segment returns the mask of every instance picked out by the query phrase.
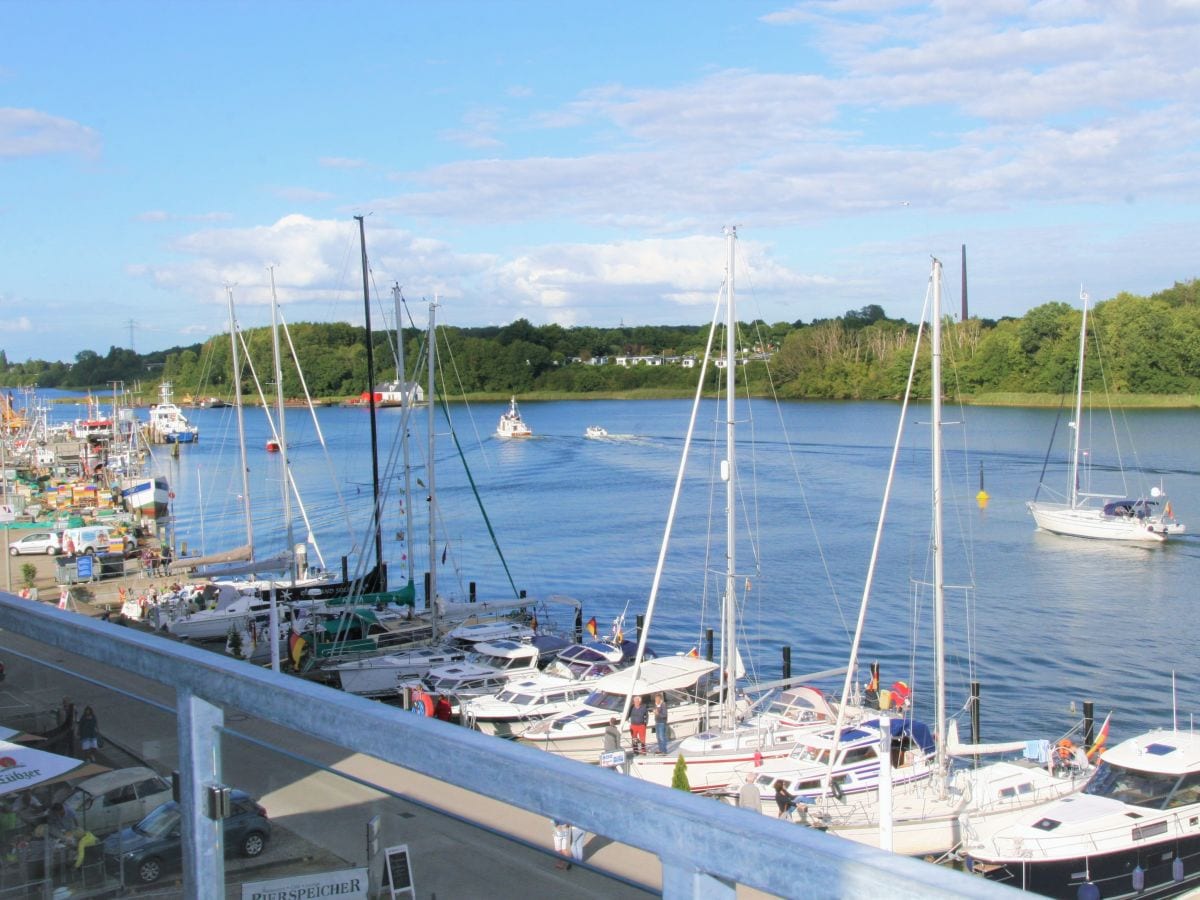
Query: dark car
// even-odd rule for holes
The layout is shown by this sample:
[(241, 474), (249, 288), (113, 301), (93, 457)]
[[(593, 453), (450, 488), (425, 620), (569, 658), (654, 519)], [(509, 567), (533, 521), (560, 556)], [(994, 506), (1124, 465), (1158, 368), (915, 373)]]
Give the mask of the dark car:
[[(111, 835), (103, 842), (105, 867), (109, 875), (120, 878), (126, 883), (153, 883), (166, 872), (179, 870), (182, 866), (181, 809), (177, 802), (169, 801), (151, 812), (137, 824)], [(232, 814), (224, 820), (225, 854), (256, 857), (262, 853), (270, 837), (271, 826), (264, 808), (245, 792), (234, 790), (231, 799)]]

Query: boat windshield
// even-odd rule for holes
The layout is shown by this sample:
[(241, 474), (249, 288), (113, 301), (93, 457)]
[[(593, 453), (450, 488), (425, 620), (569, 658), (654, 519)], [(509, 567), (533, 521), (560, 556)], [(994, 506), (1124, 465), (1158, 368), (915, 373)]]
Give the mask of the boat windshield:
[(1168, 809), (1200, 802), (1200, 773), (1192, 773), (1182, 776), (1142, 771), (1102, 762), (1084, 789), (1084, 793), (1110, 798), (1121, 802), (1153, 809)]
[(805, 745), (799, 745), (793, 750), (791, 755), (793, 759), (803, 762), (815, 762), (823, 765), (828, 763), (829, 756), (829, 749), (820, 750), (811, 746)]
[(587, 698), (585, 702), (587, 706), (596, 709), (617, 712), (621, 712), (626, 699), (624, 695), (610, 693), (603, 691), (593, 691)]

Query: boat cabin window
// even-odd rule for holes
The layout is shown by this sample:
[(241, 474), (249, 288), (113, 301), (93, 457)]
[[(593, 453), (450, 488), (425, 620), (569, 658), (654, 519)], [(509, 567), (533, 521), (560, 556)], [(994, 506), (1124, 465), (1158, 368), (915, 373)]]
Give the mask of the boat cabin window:
[(1102, 762), (1084, 789), (1084, 793), (1106, 797), (1129, 804), (1155, 809), (1165, 808), (1180, 779), (1175, 775), (1151, 773)]
[(1182, 778), (1173, 792), (1167, 800), (1165, 808), (1170, 809), (1191, 805), (1200, 802), (1200, 773), (1189, 773)]
[(844, 755), (843, 762), (844, 765), (853, 765), (877, 759), (878, 756), (876, 747), (869, 745), (848, 750)]

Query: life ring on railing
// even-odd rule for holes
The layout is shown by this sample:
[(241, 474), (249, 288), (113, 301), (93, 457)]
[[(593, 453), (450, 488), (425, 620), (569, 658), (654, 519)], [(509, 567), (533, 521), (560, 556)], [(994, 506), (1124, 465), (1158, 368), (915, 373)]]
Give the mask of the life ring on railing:
[(1075, 757), (1075, 745), (1070, 739), (1066, 738), (1060, 740), (1055, 744), (1053, 758), (1056, 766), (1066, 767), (1071, 765), (1074, 761)]
[(432, 699), (426, 692), (419, 690), (414, 690), (411, 695), (411, 706), (409, 711), (415, 714), (425, 717), (433, 717), (434, 713), (434, 704)]

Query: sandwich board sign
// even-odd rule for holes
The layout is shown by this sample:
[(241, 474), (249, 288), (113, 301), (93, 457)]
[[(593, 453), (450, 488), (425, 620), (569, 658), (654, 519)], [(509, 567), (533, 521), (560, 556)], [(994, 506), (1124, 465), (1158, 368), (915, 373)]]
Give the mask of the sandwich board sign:
[(394, 900), (398, 898), (409, 898), (415, 900), (416, 896), (413, 878), (411, 861), (407, 845), (400, 845), (385, 849), (384, 875), (383, 888), (390, 893), (384, 894)]

